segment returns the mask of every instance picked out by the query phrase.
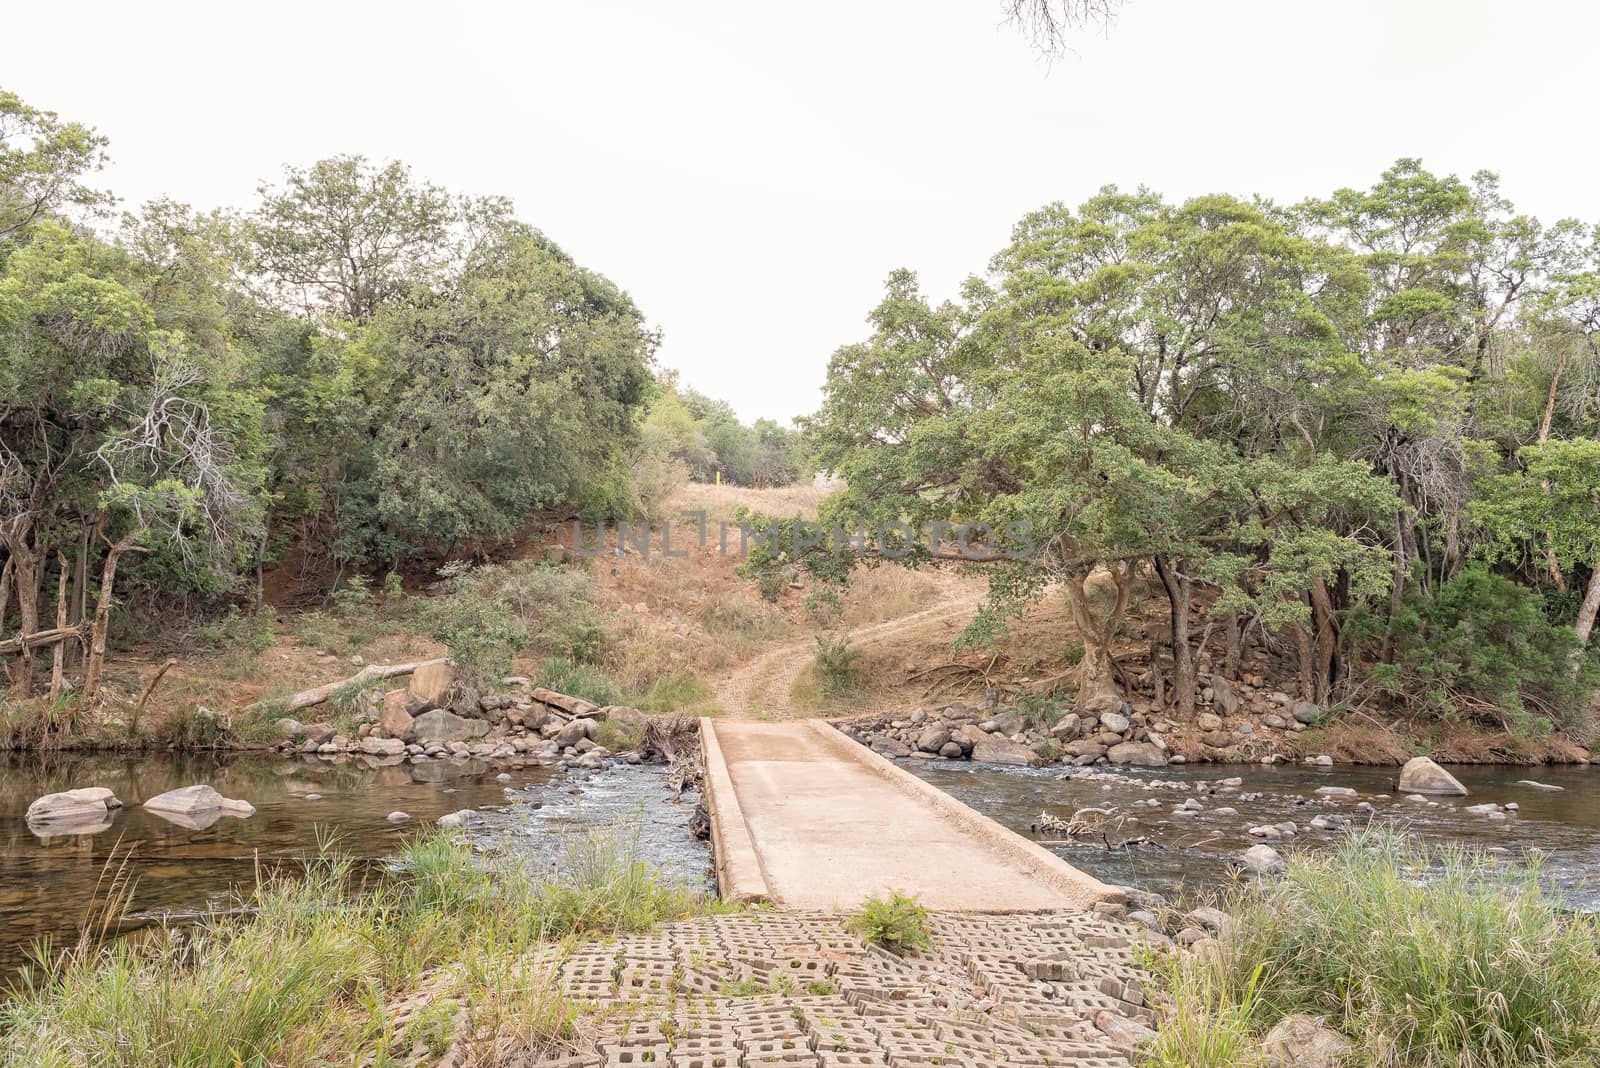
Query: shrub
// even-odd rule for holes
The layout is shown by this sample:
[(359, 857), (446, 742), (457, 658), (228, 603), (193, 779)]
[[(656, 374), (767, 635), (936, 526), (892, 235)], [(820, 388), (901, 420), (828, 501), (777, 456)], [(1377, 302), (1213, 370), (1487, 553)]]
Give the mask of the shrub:
[[(1497, 867), (1495, 859), (1454, 847), (1424, 855), (1392, 831), (1370, 831), (1347, 838), (1330, 855), (1291, 857), (1285, 876), (1258, 891), (1240, 892), (1231, 903), (1236, 928), (1220, 953), (1182, 959), (1170, 978), (1181, 1011), (1206, 1011), (1223, 1031), (1264, 1030), (1292, 1012), (1324, 1017), (1369, 1053), (1369, 1063), (1420, 1068), (1485, 1068), (1504, 1065), (1586, 1065), (1600, 1047), (1600, 933), (1593, 918), (1569, 913), (1542, 888), (1537, 861)], [(1184, 992), (1201, 991), (1203, 1003), (1182, 1000)]]
[(1048, 731), (1062, 718), (1064, 705), (1061, 700), (1049, 694), (1028, 693), (1017, 704), (1018, 711), (1030, 726), (1038, 730)]
[(1375, 665), (1370, 671), (1396, 698), (1422, 704), (1435, 713), (1482, 710), (1473, 706), (1491, 706), (1507, 729), (1538, 734), (1538, 726), (1523, 714), (1529, 705), (1558, 715), (1565, 709), (1582, 707), (1600, 683), (1600, 651), (1582, 649), (1571, 627), (1547, 619), (1544, 599), (1537, 593), (1497, 575), (1480, 564), (1469, 566), (1438, 588), (1430, 599), (1410, 597), (1395, 624), (1396, 665)]
[(597, 664), (603, 659), (607, 641), (607, 635), (604, 625), (596, 618), (585, 616), (570, 621), (559, 630), (555, 642), (557, 651), (565, 658), (580, 664)]
[[(451, 661), (467, 679), (480, 682), (510, 673), (515, 655), (542, 643), (544, 634), (553, 636), (542, 646), (545, 652), (567, 654), (559, 639), (573, 619), (588, 619), (593, 593), (592, 577), (585, 571), (521, 561), (506, 565), (491, 565), (473, 568), (457, 561), (439, 571), (447, 588), (444, 595), (424, 601), (423, 618), (433, 637), (447, 645)], [(604, 643), (604, 634), (588, 630), (575, 636), (576, 647), (587, 655), (596, 641)]]
[(870, 896), (861, 902), (860, 911), (848, 921), (847, 928), (861, 935), (865, 943), (896, 952), (903, 952), (928, 948), (931, 944), (931, 936), (927, 927), (928, 911), (913, 898), (895, 889), (881, 896)]
[(814, 664), (825, 691), (832, 696), (858, 688), (862, 684), (864, 670), (862, 665), (863, 653), (853, 646), (847, 634), (831, 638), (820, 636), (816, 637), (817, 652)]

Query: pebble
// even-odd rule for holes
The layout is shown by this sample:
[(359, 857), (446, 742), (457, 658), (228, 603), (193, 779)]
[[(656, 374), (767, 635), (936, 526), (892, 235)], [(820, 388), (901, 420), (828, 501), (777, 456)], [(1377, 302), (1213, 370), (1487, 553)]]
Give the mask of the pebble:
[(397, 810), (389, 813), (386, 818), (390, 822), (396, 823), (409, 821), (411, 818), (407, 812)]

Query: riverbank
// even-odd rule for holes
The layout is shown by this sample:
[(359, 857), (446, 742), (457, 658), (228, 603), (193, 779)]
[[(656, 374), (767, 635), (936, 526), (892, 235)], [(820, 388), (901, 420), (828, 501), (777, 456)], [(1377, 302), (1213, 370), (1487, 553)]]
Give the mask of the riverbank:
[(1283, 764), (1397, 766), (1420, 754), (1448, 764), (1588, 765), (1592, 751), (1563, 735), (1521, 736), (1502, 731), (1484, 732), (1459, 724), (1402, 719), (1381, 722), (1369, 716), (1344, 715), (1275, 692), (1270, 700), (1245, 703), (1234, 697), (1223, 711), (1202, 710), (1189, 721), (1125, 704), (1118, 711), (1076, 712), (1063, 704), (1036, 701), (1007, 706), (994, 695), (975, 705), (955, 703), (861, 715), (836, 722), (842, 731), (884, 756), (935, 762), (966, 761), (1020, 767), (1046, 766), (1152, 768), (1198, 764)]

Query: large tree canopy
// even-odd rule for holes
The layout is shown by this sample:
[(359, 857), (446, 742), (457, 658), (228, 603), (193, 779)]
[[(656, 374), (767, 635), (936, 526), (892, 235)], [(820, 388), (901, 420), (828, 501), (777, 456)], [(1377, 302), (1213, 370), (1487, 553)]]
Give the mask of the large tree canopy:
[(1169, 666), (1157, 671), (1156, 696), (1190, 709), (1197, 686), (1195, 618), (1225, 630), (1229, 673), (1252, 626), (1294, 651), (1305, 696), (1324, 703), (1350, 692), (1363, 659), (1395, 691), (1407, 686), (1395, 636), (1474, 560), (1492, 560), (1535, 589), (1581, 580), (1585, 593), (1574, 605), (1552, 597), (1549, 616), (1587, 640), (1600, 597), (1594, 494), (1596, 267), (1593, 230), (1568, 220), (1549, 226), (1515, 212), (1490, 174), (1464, 182), (1402, 159), (1372, 186), (1289, 207), (1217, 194), (1172, 205), (1148, 190), (1105, 189), (1076, 209), (1054, 203), (1023, 218), (985, 276), (968, 281), (959, 302), (932, 305), (906, 270), (891, 274), (867, 341), (839, 349), (830, 364), (824, 406), (810, 424), (820, 460), (849, 483), (834, 512), (846, 522), (1023, 524), (1038, 552), (990, 568), (992, 598), (974, 633), (987, 634), (1020, 604), (1061, 589), (1084, 644), (1078, 701), (1101, 708), (1122, 697), (1109, 647), (1129, 605), (1128, 583), (1138, 574), (1152, 578), (1170, 601)]

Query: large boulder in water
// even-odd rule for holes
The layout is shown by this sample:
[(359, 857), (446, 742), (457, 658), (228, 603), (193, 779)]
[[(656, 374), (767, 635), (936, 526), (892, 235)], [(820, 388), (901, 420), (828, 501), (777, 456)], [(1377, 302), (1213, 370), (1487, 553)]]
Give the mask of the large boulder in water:
[(1442, 796), (1467, 796), (1469, 791), (1456, 779), (1431, 759), (1419, 756), (1411, 759), (1403, 767), (1400, 774), (1398, 788), (1402, 794), (1418, 794)]
[(37, 823), (93, 821), (105, 816), (110, 809), (121, 807), (121, 803), (110, 789), (101, 787), (90, 787), (64, 791), (41, 796), (31, 803), (26, 812), (26, 820), (31, 824)]
[(226, 798), (209, 785), (200, 784), (168, 791), (144, 802), (144, 809), (161, 814), (171, 814), (183, 816), (195, 816), (216, 812), (243, 817), (254, 815), (255, 809), (249, 802)]
[(1147, 742), (1125, 742), (1112, 746), (1105, 754), (1112, 765), (1129, 765), (1139, 767), (1164, 767), (1167, 763), (1166, 755), (1158, 746)]
[(1033, 766), (1041, 762), (1040, 758), (1032, 751), (1000, 734), (981, 734), (974, 741), (971, 758), (975, 762), (1014, 766)]

